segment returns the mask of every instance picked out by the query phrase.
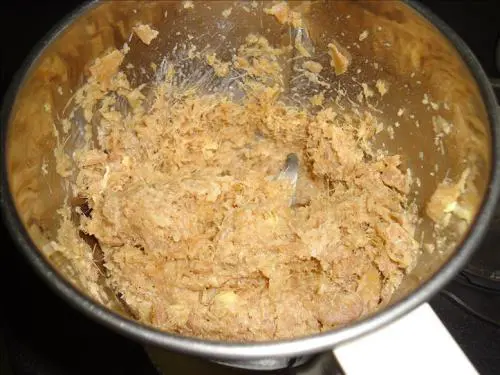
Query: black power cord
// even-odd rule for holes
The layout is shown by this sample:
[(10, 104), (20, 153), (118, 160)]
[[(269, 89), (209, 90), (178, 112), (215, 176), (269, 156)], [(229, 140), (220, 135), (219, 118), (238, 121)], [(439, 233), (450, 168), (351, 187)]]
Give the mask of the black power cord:
[(494, 325), (498, 327), (500, 327), (500, 320), (492, 318), (476, 310), (469, 305), (459, 297), (452, 293), (448, 291), (445, 290), (440, 293), (458, 305), (462, 308), (469, 313), (470, 313), (484, 321)]

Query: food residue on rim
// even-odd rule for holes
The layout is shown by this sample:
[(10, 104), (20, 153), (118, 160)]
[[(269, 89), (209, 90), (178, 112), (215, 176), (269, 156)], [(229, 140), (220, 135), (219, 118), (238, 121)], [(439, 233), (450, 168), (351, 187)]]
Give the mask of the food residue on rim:
[(230, 71), (230, 68), (231, 62), (224, 62), (219, 59), (216, 56), (216, 52), (209, 54), (206, 57), (207, 62), (214, 70), (215, 74), (219, 77), (224, 77), (228, 75)]
[(324, 93), (322, 92), (318, 93), (320, 94), (316, 94), (309, 98), (310, 102), (313, 106), (322, 106), (324, 102)]
[(232, 12), (232, 8), (230, 8), (232, 7), (228, 8), (224, 10), (223, 9), (222, 15), (224, 18), (228, 18), (231, 14)]
[(358, 36), (359, 41), (363, 41), (364, 40), (368, 37), (369, 33), (369, 31), (368, 30), (364, 30), (359, 36), (359, 38)]
[(312, 73), (316, 73), (317, 74), (321, 72), (323, 68), (321, 64), (317, 62), (309, 60), (308, 60), (303, 63), (302, 67)]
[(466, 187), (466, 183), (470, 173), (470, 169), (466, 169), (462, 173), (458, 181), (454, 183), (448, 179), (446, 179), (440, 183), (432, 195), (426, 207), (426, 214), (436, 223), (445, 226), (447, 226), (453, 213), (465, 220), (470, 222), (472, 218), (472, 212), (461, 207), (458, 201), (460, 197), (464, 192)]
[(144, 44), (149, 45), (150, 45), (153, 40), (159, 35), (159, 32), (151, 27), (150, 25), (140, 24), (133, 28), (134, 33), (135, 33)]
[(303, 26), (302, 18), (302, 14), (298, 12), (291, 10), (287, 2), (283, 1), (275, 4), (270, 8), (263, 8), (264, 13), (274, 16), (279, 23), (284, 25), (289, 24), (295, 28), (299, 28)]
[(347, 72), (349, 66), (351, 62), (351, 57), (349, 53), (342, 47), (335, 42), (333, 42), (328, 44), (328, 53), (331, 57), (330, 64), (334, 69), (336, 75), (341, 75)]
[(101, 58), (97, 58), (95, 62), (89, 68), (91, 75), (93, 79), (100, 84), (102, 89), (107, 89), (111, 83), (111, 79), (116, 75), (124, 58), (124, 54), (121, 52), (115, 49)]
[(380, 95), (383, 96), (388, 93), (388, 85), (386, 81), (385, 80), (377, 79), (376, 84), (376, 88)]
[(186, 9), (194, 9), (194, 5), (193, 1), (189, 0), (186, 0), (182, 2), (183, 8)]

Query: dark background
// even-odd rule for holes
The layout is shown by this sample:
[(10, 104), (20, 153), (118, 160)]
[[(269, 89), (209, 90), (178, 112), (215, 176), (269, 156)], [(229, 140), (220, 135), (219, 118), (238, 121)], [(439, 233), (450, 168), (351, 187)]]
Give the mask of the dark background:
[[(140, 346), (88, 320), (54, 295), (35, 274), (17, 251), (1, 225), (0, 268), (0, 375), (8, 374), (6, 367), (6, 352), (11, 367), (16, 375), (33, 374), (41, 375), (92, 374), (155, 374)], [(14, 73), (30, 50), (63, 16), (83, 2), (78, 0), (40, 1), (6, 1), (0, 3), (0, 96), (1, 98)], [(425, 0), (424, 3), (456, 30), (478, 57), (489, 76), (500, 78), (500, 74), (495, 65), (495, 52), (497, 40), (500, 34), (500, 1), (437, 1)], [(481, 374), (500, 374), (500, 330), (494, 326), (471, 317), (442, 296), (437, 296), (431, 303)], [(416, 360), (423, 360), (416, 352)]]

